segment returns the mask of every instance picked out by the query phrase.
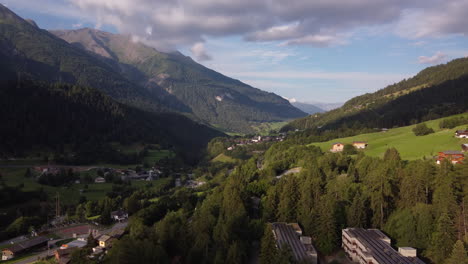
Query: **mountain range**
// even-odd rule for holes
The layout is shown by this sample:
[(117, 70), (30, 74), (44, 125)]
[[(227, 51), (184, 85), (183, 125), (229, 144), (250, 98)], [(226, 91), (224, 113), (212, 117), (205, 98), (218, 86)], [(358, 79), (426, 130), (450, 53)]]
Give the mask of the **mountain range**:
[(276, 94), (263, 91), (209, 69), (178, 52), (164, 53), (140, 42), (134, 41), (131, 36), (114, 34), (87, 28), (78, 30), (60, 31), (48, 31), (41, 29), (31, 20), (24, 20), (2, 5), (0, 5), (0, 47), (6, 55), (15, 55), (19, 65), (17, 69), (25, 78), (50, 82), (60, 82), (96, 88), (120, 102), (145, 110), (156, 112), (178, 112), (204, 124), (215, 127), (223, 131), (247, 133), (254, 131), (254, 126), (264, 122), (278, 122), (306, 116), (306, 114), (293, 106), (286, 100)]
[(138, 85), (157, 97), (162, 104), (171, 110), (181, 112), (226, 131), (233, 132), (250, 132), (254, 131), (252, 127), (260, 123), (282, 121), (307, 115), (294, 107), (286, 100), (275, 94), (262, 91), (209, 69), (178, 52), (164, 53), (142, 43), (134, 41), (131, 36), (114, 34), (93, 29), (85, 28), (83, 29), (50, 31), (56, 36), (100, 59), (104, 63), (108, 65), (132, 82)]
[[(96, 145), (109, 143), (114, 141), (124, 143), (132, 142), (153, 143), (178, 152), (198, 156), (213, 137), (223, 136), (223, 133), (211, 127), (196, 122), (182, 114), (171, 112), (170, 108), (155, 93), (125, 77), (112, 65), (82, 49), (68, 43), (45, 30), (40, 29), (33, 22), (24, 20), (0, 4), (0, 90), (2, 111), (0, 115), (1, 129), (0, 156), (18, 156), (27, 155), (28, 151), (38, 147), (52, 151), (62, 152), (70, 147), (75, 154), (81, 146), (90, 145), (87, 153), (97, 153)], [(92, 142), (99, 142), (93, 146)]]
[(342, 106), (336, 109), (323, 113), (316, 114), (295, 120), (284, 127), (282, 131), (312, 129), (331, 130), (341, 128), (361, 129), (366, 128), (389, 128), (397, 126), (404, 126), (468, 111), (468, 58), (459, 58), (444, 64), (426, 68), (413, 77), (389, 86), (374, 93), (368, 93), (351, 99)]

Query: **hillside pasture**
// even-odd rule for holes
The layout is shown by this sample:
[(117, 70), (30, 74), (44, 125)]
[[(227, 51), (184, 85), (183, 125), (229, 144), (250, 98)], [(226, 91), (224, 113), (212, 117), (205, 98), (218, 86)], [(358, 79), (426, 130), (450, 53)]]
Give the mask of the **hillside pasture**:
[[(449, 150), (461, 150), (461, 144), (468, 143), (468, 139), (461, 139), (454, 137), (454, 132), (459, 129), (466, 129), (468, 125), (464, 125), (451, 129), (439, 129), (439, 121), (448, 118), (443, 118), (425, 122), (427, 126), (434, 129), (435, 133), (424, 136), (415, 136), (412, 130), (416, 125), (390, 129), (386, 132), (378, 132), (358, 135), (350, 137), (336, 139), (325, 142), (309, 144), (318, 146), (325, 152), (330, 150), (333, 143), (338, 142), (345, 144), (351, 144), (355, 141), (366, 141), (369, 145), (364, 151), (366, 155), (380, 157), (382, 157), (385, 152), (388, 148), (396, 148), (399, 152), (402, 158), (406, 160), (412, 160), (424, 158), (431, 158), (439, 152)], [(468, 117), (467, 113), (455, 116), (463, 116)], [(456, 117), (452, 115), (450, 118)]]

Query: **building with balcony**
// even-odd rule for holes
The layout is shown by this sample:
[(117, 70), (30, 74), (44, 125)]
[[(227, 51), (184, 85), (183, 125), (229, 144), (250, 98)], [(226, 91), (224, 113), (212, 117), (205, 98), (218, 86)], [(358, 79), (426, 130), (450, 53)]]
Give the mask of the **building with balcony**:
[(417, 256), (416, 249), (409, 247), (400, 247), (397, 252), (391, 245), (391, 239), (378, 229), (348, 228), (342, 230), (342, 246), (348, 257), (354, 262), (362, 264), (425, 264)]

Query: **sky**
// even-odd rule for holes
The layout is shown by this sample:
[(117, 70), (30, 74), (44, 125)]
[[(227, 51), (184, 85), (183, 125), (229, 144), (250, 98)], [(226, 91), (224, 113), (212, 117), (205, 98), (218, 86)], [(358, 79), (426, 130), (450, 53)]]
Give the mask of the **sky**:
[(292, 100), (312, 103), (316, 102), (327, 103), (343, 102), (355, 96), (374, 91), (414, 75), (424, 68), (449, 61), (456, 58), (468, 56), (468, 0), (152, 0), (0, 0), (5, 5), (24, 18), (32, 19), (43, 29), (73, 29), (89, 27), (120, 34), (129, 34), (161, 51), (178, 50), (210, 68), (258, 88), (275, 93)]

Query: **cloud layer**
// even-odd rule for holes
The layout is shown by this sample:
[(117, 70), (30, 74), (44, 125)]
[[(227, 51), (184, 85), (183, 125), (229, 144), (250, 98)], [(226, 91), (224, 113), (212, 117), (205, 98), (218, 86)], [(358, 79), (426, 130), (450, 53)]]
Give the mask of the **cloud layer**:
[[(468, 7), (468, 1), (462, 0), (292, 0), (150, 0), (4, 0), (13, 4), (27, 6), (35, 5), (48, 12), (78, 17), (95, 23), (97, 27), (107, 24), (116, 27), (120, 32), (135, 35), (138, 39), (143, 40), (162, 50), (178, 49), (182, 46), (192, 46), (194, 52), (200, 52), (204, 45), (193, 46), (204, 42), (206, 37), (242, 36), (245, 40), (255, 42), (278, 41), (285, 45), (310, 45), (320, 47), (345, 44), (358, 28), (392, 25), (391, 30), (398, 35), (409, 38), (435, 37), (448, 34), (461, 34), (468, 35), (468, 20), (466, 14)], [(201, 56), (203, 60), (210, 56)]]
[[(397, 23), (397, 33), (409, 37), (421, 37), (445, 34), (468, 34), (468, 21), (465, 14), (468, 9), (468, 1), (464, 0), (353, 0), (235, 0), (156, 0), (66, 0), (82, 11), (95, 17), (97, 24), (110, 24), (116, 26), (121, 32), (133, 34), (153, 40), (158, 40), (160, 46), (173, 47), (179, 45), (192, 45), (203, 40), (204, 36), (242, 35), (248, 41), (284, 41), (284, 45), (311, 45), (324, 46), (342, 43), (349, 32), (359, 27), (372, 26)], [(152, 34), (147, 34), (146, 29), (152, 27)]]

